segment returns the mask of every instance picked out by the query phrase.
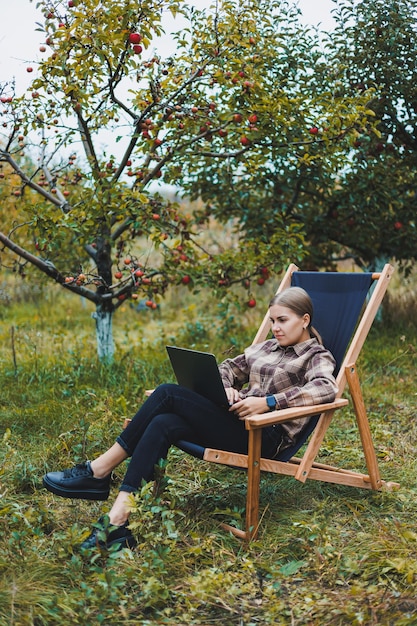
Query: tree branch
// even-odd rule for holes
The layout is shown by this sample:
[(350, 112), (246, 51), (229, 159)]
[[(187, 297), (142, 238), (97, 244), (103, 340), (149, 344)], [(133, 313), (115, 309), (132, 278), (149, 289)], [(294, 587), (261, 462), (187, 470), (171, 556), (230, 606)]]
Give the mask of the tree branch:
[(0, 242), (7, 248), (20, 257), (24, 259), (37, 268), (56, 282), (67, 289), (97, 304), (101, 302), (102, 299), (100, 295), (82, 286), (77, 285), (73, 283), (65, 283), (65, 278), (51, 262), (42, 259), (33, 255), (8, 238), (4, 233), (0, 232)]
[(28, 177), (19, 166), (10, 153), (0, 150), (0, 153), (2, 157), (13, 169), (24, 183), (32, 189), (36, 191), (50, 202), (61, 209), (64, 213), (68, 213), (70, 210), (70, 205), (60, 193), (57, 198)]

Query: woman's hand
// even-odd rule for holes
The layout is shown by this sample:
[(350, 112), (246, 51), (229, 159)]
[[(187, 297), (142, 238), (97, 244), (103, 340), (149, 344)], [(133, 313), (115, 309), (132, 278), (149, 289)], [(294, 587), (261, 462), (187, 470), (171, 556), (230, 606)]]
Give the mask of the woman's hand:
[(240, 419), (244, 419), (253, 415), (261, 414), (269, 411), (266, 401), (266, 397), (259, 397), (251, 396), (241, 400), (237, 401), (231, 406), (229, 410), (235, 413)]
[(225, 388), (226, 394), (228, 399), (229, 405), (232, 405), (239, 401), (239, 391), (233, 388)]

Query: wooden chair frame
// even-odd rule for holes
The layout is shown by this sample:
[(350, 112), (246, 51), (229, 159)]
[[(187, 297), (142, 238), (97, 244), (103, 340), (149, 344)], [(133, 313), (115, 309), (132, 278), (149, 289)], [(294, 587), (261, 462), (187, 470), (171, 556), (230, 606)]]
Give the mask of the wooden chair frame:
[[(386, 291), (394, 269), (391, 265), (386, 264), (381, 273), (373, 273), (374, 288), (345, 356), (337, 377), (338, 393), (334, 402), (320, 405), (290, 408), (249, 417), (245, 421), (248, 432), (248, 454), (244, 455), (215, 449), (206, 448), (203, 456), (204, 460), (229, 466), (247, 468), (246, 529), (241, 530), (229, 525), (223, 524), (224, 528), (246, 541), (254, 540), (258, 533), (259, 517), (260, 471), (265, 471), (290, 476), (303, 483), (310, 479), (368, 489), (397, 488), (398, 484), (381, 480), (378, 464), (356, 366), (356, 362)], [(368, 473), (364, 474), (315, 462), (316, 458), (335, 411), (348, 405), (348, 400), (342, 397), (347, 383), (349, 388)], [(293, 457), (287, 462), (261, 458), (261, 445), (262, 431), (264, 427), (306, 417), (313, 414), (321, 414), (302, 458)], [(260, 343), (266, 339), (270, 329), (269, 313), (267, 313), (252, 343)], [(291, 263), (282, 281), (277, 293), (290, 286), (293, 272), (300, 268)]]

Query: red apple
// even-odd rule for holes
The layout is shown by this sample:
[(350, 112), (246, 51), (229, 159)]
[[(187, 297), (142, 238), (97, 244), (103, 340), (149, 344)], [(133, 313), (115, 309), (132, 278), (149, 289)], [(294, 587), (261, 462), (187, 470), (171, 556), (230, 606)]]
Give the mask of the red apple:
[(143, 47), (140, 45), (134, 45), (133, 48), (134, 53), (137, 54), (141, 54), (143, 50)]
[(190, 283), (191, 279), (190, 276), (186, 275), (182, 277), (181, 282), (186, 285)]
[(33, 72), (33, 68), (31, 67), (27, 67), (26, 71), (29, 73)]
[(235, 123), (239, 123), (242, 122), (243, 117), (242, 116), (240, 113), (235, 113), (233, 116), (233, 120)]
[(138, 44), (141, 42), (142, 38), (140, 34), (138, 33), (130, 33), (129, 38), (129, 43), (134, 44)]
[(309, 129), (309, 133), (313, 135), (317, 135), (319, 133), (319, 129), (315, 126)]
[(251, 142), (249, 138), (247, 136), (243, 135), (240, 139), (240, 143), (244, 146), (249, 146)]
[(258, 118), (256, 114), (251, 114), (248, 119), (248, 120), (251, 124), (255, 124), (257, 122)]
[(256, 305), (256, 300), (253, 298), (252, 298), (247, 302), (247, 306), (251, 308), (255, 307)]
[(116, 271), (114, 275), (116, 279), (121, 279), (123, 275), (121, 271)]
[(400, 230), (404, 227), (403, 226), (402, 222), (398, 221), (397, 220), (394, 224), (395, 231), (396, 230)]

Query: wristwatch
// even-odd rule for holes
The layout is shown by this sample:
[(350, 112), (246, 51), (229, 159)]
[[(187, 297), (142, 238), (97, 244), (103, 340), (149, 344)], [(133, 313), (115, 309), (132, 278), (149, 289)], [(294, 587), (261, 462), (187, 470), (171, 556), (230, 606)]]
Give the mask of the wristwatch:
[(276, 401), (273, 395), (270, 395), (266, 397), (266, 401), (270, 411), (272, 411), (276, 409)]

